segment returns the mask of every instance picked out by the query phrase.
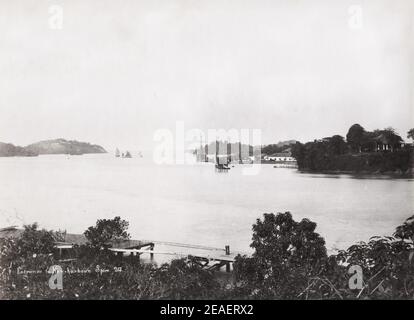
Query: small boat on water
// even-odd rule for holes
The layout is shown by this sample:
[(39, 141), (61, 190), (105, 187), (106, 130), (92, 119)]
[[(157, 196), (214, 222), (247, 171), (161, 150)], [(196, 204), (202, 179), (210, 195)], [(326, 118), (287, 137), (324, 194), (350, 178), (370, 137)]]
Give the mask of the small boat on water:
[(122, 152), (122, 154), (118, 148), (117, 148), (115, 152), (115, 157), (120, 158), (118, 157), (125, 158), (132, 158), (132, 156), (130, 152), (128, 151), (124, 152), (126, 153)]
[[(216, 139), (216, 148), (215, 163), (215, 167), (216, 171), (221, 172), (228, 172), (226, 171), (230, 170), (229, 163), (229, 155), (227, 155), (225, 156), (225, 160), (223, 159), (224, 157), (219, 155), (218, 150), (219, 152), (219, 143)], [(221, 158), (222, 160), (219, 159)]]
[(225, 171), (226, 171), (230, 170), (229, 163), (230, 162), (224, 163), (219, 163), (221, 162), (218, 156), (216, 156), (215, 169), (220, 172)]
[(225, 171), (230, 170), (230, 168), (227, 164), (223, 164), (217, 163), (215, 165), (216, 170), (221, 171)]

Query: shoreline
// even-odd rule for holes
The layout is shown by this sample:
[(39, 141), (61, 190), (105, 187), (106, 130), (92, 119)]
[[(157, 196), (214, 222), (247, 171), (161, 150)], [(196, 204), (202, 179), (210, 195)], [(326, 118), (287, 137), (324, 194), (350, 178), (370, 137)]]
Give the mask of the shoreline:
[(356, 177), (386, 178), (410, 179), (414, 179), (414, 172), (408, 172), (410, 173), (405, 172), (391, 171), (382, 172), (376, 171), (363, 171), (339, 170), (320, 170), (314, 171), (316, 170), (302, 169), (296, 170), (300, 173), (314, 174), (318, 174), (343, 175), (343, 174), (347, 175), (351, 175)]

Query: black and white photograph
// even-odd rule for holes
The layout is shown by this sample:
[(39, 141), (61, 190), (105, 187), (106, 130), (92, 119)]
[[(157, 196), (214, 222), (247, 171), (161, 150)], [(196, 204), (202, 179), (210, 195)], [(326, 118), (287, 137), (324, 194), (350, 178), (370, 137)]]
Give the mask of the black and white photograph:
[[(154, 314), (190, 318), (198, 315), (256, 315), (257, 309), (250, 301), (279, 300), (414, 300), (414, 1), (410, 0), (63, 0), (0, 0), (0, 300), (163, 300)], [(193, 300), (205, 301), (200, 308), (190, 305)]]

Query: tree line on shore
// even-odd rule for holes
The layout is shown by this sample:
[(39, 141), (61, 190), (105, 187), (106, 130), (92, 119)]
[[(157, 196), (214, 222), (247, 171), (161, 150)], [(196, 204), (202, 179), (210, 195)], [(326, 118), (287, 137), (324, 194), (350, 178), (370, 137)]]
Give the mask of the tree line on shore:
[[(296, 158), (299, 170), (305, 170), (318, 172), (331, 171), (339, 171), (360, 173), (389, 173), (412, 174), (414, 163), (414, 149), (412, 145), (404, 142), (400, 135), (397, 134), (393, 128), (387, 128), (382, 130), (366, 131), (363, 127), (358, 124), (354, 124), (349, 130), (345, 138), (339, 135), (328, 137), (311, 142), (303, 143), (298, 142), (292, 146), (292, 156)], [(407, 138), (414, 139), (414, 128), (407, 132)]]
[[(414, 299), (414, 215), (398, 226), (392, 236), (371, 238), (368, 243), (359, 242), (332, 255), (328, 255), (324, 239), (316, 231), (316, 224), (308, 219), (296, 222), (289, 211), (277, 214), (267, 213), (252, 226), (253, 233), (251, 246), (254, 250), (252, 256), (236, 256), (232, 279), (222, 280), (216, 272), (205, 269), (192, 258), (180, 259), (160, 265), (142, 263), (131, 257), (118, 257), (108, 250), (110, 240), (129, 239), (128, 222), (119, 218), (98, 220), (96, 224), (84, 232), (88, 242), (84, 245), (73, 247), (77, 258), (67, 261), (59, 260), (54, 254), (55, 242), (63, 240), (65, 233), (38, 229), (36, 224), (26, 226), (19, 238), (0, 238), (0, 299), (7, 299)], [(47, 272), (52, 265), (61, 265), (63, 270), (63, 286), (60, 291), (49, 288)], [(41, 273), (22, 274), (22, 270), (41, 270)], [(93, 272), (79, 272), (83, 270), (93, 270)], [(352, 270), (360, 271), (354, 274)]]

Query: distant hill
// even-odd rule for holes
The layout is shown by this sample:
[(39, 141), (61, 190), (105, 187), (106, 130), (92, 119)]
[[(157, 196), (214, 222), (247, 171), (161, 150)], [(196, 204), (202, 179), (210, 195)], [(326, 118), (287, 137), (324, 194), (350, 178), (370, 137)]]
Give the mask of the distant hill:
[(290, 152), (291, 152), (291, 147), (296, 144), (297, 141), (295, 140), (286, 140), (288, 141), (283, 141), (276, 143), (278, 144), (273, 144), (267, 145), (262, 147), (262, 154), (267, 155), (271, 155), (275, 153)]
[(12, 144), (4, 143), (0, 142), (0, 157), (4, 157), (23, 156), (37, 156), (38, 154), (31, 152), (23, 147), (15, 146)]
[(285, 141), (281, 141), (276, 144), (278, 146), (288, 146), (294, 144), (296, 144), (297, 141), (295, 140), (287, 140)]
[(39, 154), (72, 154), (76, 155), (96, 153), (106, 153), (106, 150), (102, 147), (98, 145), (93, 145), (89, 143), (84, 142), (80, 142), (73, 140), (69, 141), (64, 139), (56, 139), (54, 140), (47, 140), (38, 142), (27, 146), (25, 149), (31, 152)]
[(23, 147), (15, 146), (11, 144), (0, 143), (0, 157), (15, 156), (35, 156), (45, 154), (66, 154), (77, 155), (99, 153), (106, 153), (106, 150), (102, 147), (98, 145), (93, 145), (89, 143), (84, 142), (80, 142), (72, 140), (70, 141), (63, 139), (56, 139), (54, 140), (48, 140), (42, 141)]

